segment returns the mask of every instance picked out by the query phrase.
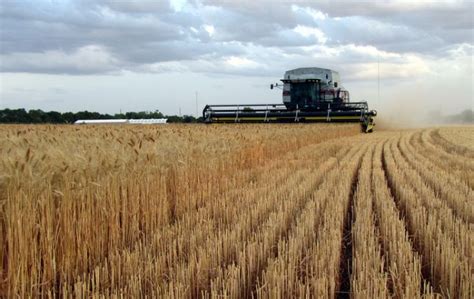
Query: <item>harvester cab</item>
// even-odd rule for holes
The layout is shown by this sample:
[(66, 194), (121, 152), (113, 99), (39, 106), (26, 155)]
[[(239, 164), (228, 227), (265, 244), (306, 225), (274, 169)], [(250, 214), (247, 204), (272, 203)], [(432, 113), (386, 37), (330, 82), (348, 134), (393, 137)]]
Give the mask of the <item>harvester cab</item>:
[(281, 87), (283, 91), (282, 94), (284, 105), (290, 110), (294, 110), (299, 108), (303, 110), (316, 110), (327, 109), (328, 104), (332, 103), (336, 104), (349, 102), (349, 92), (340, 85), (339, 73), (331, 70), (318, 68), (301, 68), (285, 72), (283, 80), (282, 78), (283, 85), (271, 84), (271, 90), (274, 87)]
[(341, 84), (339, 74), (331, 69), (314, 68), (299, 68), (285, 72), (282, 84), (273, 84), (269, 87), (282, 89), (282, 104), (227, 105), (206, 105), (203, 111), (204, 120), (208, 123), (221, 122), (306, 122), (360, 122), (363, 132), (372, 132), (374, 125), (375, 110), (369, 111), (367, 102), (350, 102), (349, 92)]

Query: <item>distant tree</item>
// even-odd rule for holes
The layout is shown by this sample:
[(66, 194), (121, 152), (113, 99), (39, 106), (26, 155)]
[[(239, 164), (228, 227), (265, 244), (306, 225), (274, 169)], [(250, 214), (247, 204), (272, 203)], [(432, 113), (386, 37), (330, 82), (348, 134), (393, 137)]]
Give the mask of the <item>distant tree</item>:
[(71, 112), (66, 112), (62, 114), (64, 122), (67, 123), (74, 123), (77, 119), (75, 113)]
[(182, 117), (176, 115), (172, 115), (170, 116), (166, 116), (168, 124), (169, 123), (178, 123), (183, 122), (183, 121)]
[(460, 113), (460, 121), (464, 123), (474, 123), (474, 111), (470, 109), (466, 110), (464, 110), (464, 111)]
[(448, 123), (474, 123), (474, 111), (470, 109), (467, 109), (458, 114), (448, 116), (444, 118), (444, 121)]
[(28, 112), (31, 123), (40, 123), (49, 122), (49, 119), (47, 114), (43, 111), (38, 109), (39, 110), (29, 110)]
[(109, 114), (101, 114), (100, 117), (100, 119), (114, 119), (114, 116), (113, 116)]
[(5, 109), (1, 111), (0, 116), (0, 122), (5, 123), (31, 123), (31, 120), (28, 113), (27, 113), (25, 109)]
[(187, 123), (192, 123), (196, 122), (196, 118), (193, 116), (188, 115), (184, 115), (182, 119), (182, 122)]
[(160, 111), (156, 110), (154, 112), (150, 112), (150, 118), (158, 119), (159, 118), (164, 118), (164, 116)]
[(118, 113), (120, 114), (114, 114), (114, 118), (117, 119), (125, 119), (126, 117), (126, 115), (122, 113)]
[(63, 116), (61, 113), (55, 111), (51, 111), (46, 113), (48, 120), (47, 122), (56, 124), (65, 123)]
[(93, 117), (92, 113), (91, 113), (87, 111), (80, 111), (75, 114), (76, 115), (76, 119), (80, 119), (84, 120), (93, 119)]
[(140, 117), (138, 117), (139, 113), (135, 112), (126, 112), (125, 114), (125, 118), (130, 119), (136, 119)]
[(0, 122), (7, 123), (11, 122), (10, 121), (11, 115), (11, 110), (9, 109), (5, 109), (0, 111)]

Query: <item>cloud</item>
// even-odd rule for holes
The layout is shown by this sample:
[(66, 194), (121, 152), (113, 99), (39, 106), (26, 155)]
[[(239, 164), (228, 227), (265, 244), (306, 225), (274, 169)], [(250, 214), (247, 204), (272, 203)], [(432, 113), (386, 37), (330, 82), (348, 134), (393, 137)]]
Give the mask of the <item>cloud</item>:
[(306, 26), (299, 25), (295, 27), (293, 31), (303, 36), (304, 37), (314, 37), (318, 42), (322, 44), (326, 43), (327, 39), (326, 35), (319, 29), (318, 28)]
[[(430, 67), (422, 60), (450, 56), (449, 51), (463, 44), (472, 45), (473, 6), (472, 2), (456, 1), (431, 2), (387, 1), (381, 2), (309, 1), (283, 2), (276, 4), (272, 1), (133, 1), (93, 0), (54, 2), (38, 0), (17, 2), (5, 1), (0, 3), (0, 52), (2, 72), (24, 72), (80, 75), (118, 73), (122, 71), (143, 72), (186, 71), (219, 74), (273, 75), (293, 66), (316, 65), (347, 70), (349, 79), (373, 75), (373, 64), (378, 60), (392, 70), (385, 76), (404, 78), (410, 73), (428, 72)], [(228, 61), (241, 61), (240, 66), (232, 65)]]

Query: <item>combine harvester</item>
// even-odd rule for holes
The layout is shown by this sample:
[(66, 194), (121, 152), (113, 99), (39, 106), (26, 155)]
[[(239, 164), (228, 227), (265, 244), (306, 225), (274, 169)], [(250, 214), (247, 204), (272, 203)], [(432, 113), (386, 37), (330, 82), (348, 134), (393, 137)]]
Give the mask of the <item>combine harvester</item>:
[(256, 123), (260, 122), (264, 123), (271, 122), (281, 123), (308, 122), (359, 122), (363, 132), (372, 132), (375, 125), (374, 118), (378, 112), (374, 110), (369, 110), (367, 102), (349, 102), (349, 92), (342, 87), (338, 73), (332, 70), (312, 67), (313, 68), (302, 68), (286, 71), (284, 75), (283, 84), (272, 84), (270, 88), (282, 88), (283, 104), (206, 105), (203, 111), (203, 118), (206, 123), (240, 123), (247, 122)]

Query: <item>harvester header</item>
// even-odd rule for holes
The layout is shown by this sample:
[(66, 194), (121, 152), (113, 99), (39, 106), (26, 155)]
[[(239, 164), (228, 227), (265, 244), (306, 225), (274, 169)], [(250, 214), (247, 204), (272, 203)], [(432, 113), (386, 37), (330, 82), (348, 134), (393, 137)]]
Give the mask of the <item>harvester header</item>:
[(271, 89), (278, 88), (282, 89), (282, 104), (251, 104), (229, 105), (206, 105), (203, 111), (203, 119), (207, 123), (275, 122), (295, 123), (300, 122), (360, 122), (363, 132), (372, 132), (374, 125), (374, 118), (377, 114), (375, 110), (369, 110), (367, 102), (350, 102), (349, 92), (341, 85), (339, 74), (335, 71), (323, 68), (311, 67), (309, 68), (300, 68), (286, 71), (280, 83), (270, 85)]

